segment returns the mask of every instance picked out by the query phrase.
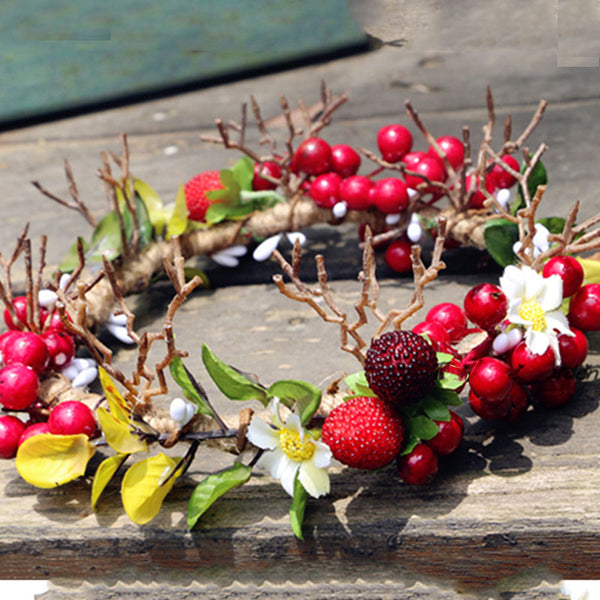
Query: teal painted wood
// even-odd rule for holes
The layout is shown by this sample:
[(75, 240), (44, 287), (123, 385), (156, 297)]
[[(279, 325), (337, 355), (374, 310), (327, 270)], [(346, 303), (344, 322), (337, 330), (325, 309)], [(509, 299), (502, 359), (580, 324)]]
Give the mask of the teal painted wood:
[(349, 16), (344, 0), (251, 0), (172, 0), (160, 2), (156, 0), (135, 0), (98, 2), (66, 0), (49, 1), (45, 0), (3, 0), (0, 16), (0, 122), (37, 117), (49, 113), (182, 87), (200, 85), (262, 69), (267, 69), (366, 48), (366, 36)]

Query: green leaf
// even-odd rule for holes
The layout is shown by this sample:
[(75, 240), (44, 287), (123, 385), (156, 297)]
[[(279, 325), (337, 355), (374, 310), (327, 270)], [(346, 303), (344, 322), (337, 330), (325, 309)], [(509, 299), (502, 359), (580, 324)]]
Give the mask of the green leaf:
[(136, 210), (139, 233), (140, 245), (143, 246), (150, 242), (153, 237), (153, 226), (150, 219), (149, 214), (144, 203), (144, 202), (140, 196), (136, 194)]
[(518, 226), (505, 219), (493, 219), (487, 222), (484, 229), (484, 239), (486, 247), (491, 256), (500, 266), (504, 267), (515, 262), (516, 257), (513, 251), (513, 244), (519, 240)]
[(166, 235), (167, 239), (174, 236), (178, 236), (184, 233), (187, 227), (188, 221), (188, 211), (185, 196), (184, 186), (180, 185), (176, 198), (174, 210), (167, 223)]
[(169, 365), (169, 367), (172, 377), (182, 390), (185, 397), (196, 405), (197, 411), (205, 415), (214, 416), (213, 412), (207, 401), (206, 393), (191, 375), (183, 363), (180, 357), (175, 356)]
[(162, 235), (166, 222), (166, 215), (162, 200), (160, 198), (153, 188), (143, 181), (139, 179), (134, 179), (134, 189), (143, 202), (150, 221), (157, 235)]
[[(541, 161), (538, 161), (532, 170), (528, 178), (527, 184), (529, 193), (531, 198), (533, 198), (536, 192), (539, 185), (546, 185), (548, 181), (547, 171), (544, 165)], [(525, 163), (522, 168), (522, 173), (526, 168)]]
[(437, 380), (436, 385), (440, 388), (454, 391), (460, 388), (465, 384), (465, 380), (454, 373), (448, 372), (444, 372), (441, 378)]
[(306, 425), (319, 407), (322, 394), (321, 389), (307, 382), (295, 380), (282, 380), (274, 383), (270, 386), (267, 393), (269, 398), (278, 397), (287, 404), (286, 400), (295, 403), (301, 420), (302, 425)]
[(566, 220), (560, 217), (547, 217), (545, 218), (541, 218), (536, 221), (547, 228), (552, 234), (559, 234), (563, 232)]
[(411, 433), (422, 440), (428, 440), (433, 438), (439, 432), (439, 428), (433, 420), (424, 415), (417, 415), (410, 418), (408, 422), (409, 429)]
[(442, 402), (432, 395), (428, 395), (422, 400), (421, 405), (426, 415), (431, 419), (435, 421), (450, 421), (450, 412), (446, 404)]
[[(79, 257), (77, 248), (78, 244), (77, 240), (76, 240), (71, 247), (65, 256), (63, 257), (62, 261), (58, 267), (59, 270), (64, 273), (69, 273), (79, 266)], [(88, 245), (84, 238), (80, 236), (78, 239), (81, 240), (83, 252), (85, 253)]]
[(241, 190), (249, 191), (252, 190), (252, 183), (254, 175), (254, 162), (247, 156), (243, 156), (238, 161), (231, 169), (238, 184)]
[(123, 250), (120, 224), (118, 216), (115, 211), (109, 211), (102, 219), (93, 232), (86, 254), (87, 260), (101, 260), (103, 255), (108, 261), (112, 261), (119, 257)]
[(235, 400), (246, 400), (257, 399), (265, 405), (268, 403), (266, 391), (262, 386), (251, 381), (247, 378), (215, 356), (204, 343), (202, 346), (202, 359), (207, 371), (217, 386), (226, 397)]
[(434, 392), (435, 398), (447, 406), (462, 406), (462, 401), (458, 393), (452, 389), (436, 388), (435, 387)]
[(400, 456), (407, 455), (413, 450), (418, 443), (420, 443), (420, 439), (415, 435), (413, 433), (409, 432), (405, 439), (402, 451), (400, 452)]
[(119, 454), (108, 457), (101, 462), (94, 476), (91, 493), (91, 506), (93, 511), (95, 511), (98, 500), (100, 496), (110, 481), (129, 455), (125, 454)]
[(291, 527), (293, 532), (298, 539), (303, 540), (302, 527), (308, 494), (302, 485), (297, 476), (294, 482), (293, 499), (290, 508), (289, 514)]
[(366, 376), (364, 371), (362, 371), (349, 375), (343, 379), (350, 390), (354, 392), (358, 395), (365, 396), (376, 397), (376, 394), (370, 389), (367, 381)]
[(188, 528), (191, 529), (195, 526), (202, 515), (213, 503), (231, 489), (241, 486), (250, 479), (252, 468), (236, 462), (233, 466), (226, 470), (209, 476), (196, 486), (191, 496), (188, 504), (187, 521)]
[(210, 205), (207, 210), (205, 216), (206, 221), (208, 225), (213, 225), (220, 222), (224, 220), (228, 217), (228, 208), (226, 205), (219, 202), (217, 202)]

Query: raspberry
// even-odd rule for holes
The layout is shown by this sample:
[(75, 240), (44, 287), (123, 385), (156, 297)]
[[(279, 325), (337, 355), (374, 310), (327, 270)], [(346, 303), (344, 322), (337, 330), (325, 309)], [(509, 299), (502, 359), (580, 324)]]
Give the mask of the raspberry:
[(426, 395), (433, 387), (438, 371), (438, 365), (435, 349), (421, 336), (411, 331), (393, 331), (385, 333), (373, 341), (368, 349), (364, 365), (366, 377), (370, 387), (378, 397), (387, 402), (400, 406), (415, 403)]
[(211, 171), (205, 171), (195, 176), (185, 184), (184, 189), (188, 213), (188, 218), (192, 220), (204, 222), (207, 210), (213, 202), (206, 197), (206, 192), (224, 188), (220, 180), (220, 172), (216, 170)]
[(334, 409), (325, 420), (322, 429), (322, 441), (330, 447), (334, 457), (343, 464), (355, 468), (373, 470), (387, 465), (393, 461), (400, 451), (403, 439), (404, 428), (400, 417), (393, 408), (378, 398), (361, 396), (352, 398)]

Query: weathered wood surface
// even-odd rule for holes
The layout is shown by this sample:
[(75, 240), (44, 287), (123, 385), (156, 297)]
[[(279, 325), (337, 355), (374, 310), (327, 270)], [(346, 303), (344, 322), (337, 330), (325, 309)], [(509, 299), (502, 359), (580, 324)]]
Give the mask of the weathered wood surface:
[[(98, 514), (89, 513), (89, 481), (80, 481), (55, 491), (38, 491), (19, 480), (11, 461), (0, 464), (0, 568), (4, 576), (49, 578), (72, 586), (87, 580), (107, 588), (98, 597), (111, 597), (109, 587), (122, 585), (123, 596), (146, 588), (148, 597), (163, 597), (167, 586), (184, 593), (187, 585), (199, 598), (227, 588), (226, 597), (338, 597), (391, 597), (399, 589), (409, 598), (451, 598), (454, 588), (480, 594), (494, 584), (504, 598), (534, 598), (563, 578), (600, 578), (600, 528), (598, 446), (598, 384), (585, 385), (575, 401), (558, 412), (533, 412), (517, 427), (494, 429), (475, 420), (467, 407), (460, 409), (468, 421), (466, 441), (432, 486), (418, 490), (399, 483), (392, 467), (374, 475), (344, 471), (334, 476), (331, 497), (308, 505), (305, 542), (294, 540), (287, 519), (289, 500), (278, 484), (263, 477), (227, 495), (206, 514), (196, 532), (186, 532), (184, 512), (193, 483), (203, 475), (204, 464), (197, 460), (188, 480), (175, 487), (160, 517), (145, 527), (133, 526), (122, 513), (117, 491), (102, 499)], [(56, 193), (67, 195), (62, 159), (70, 160), (82, 195), (98, 215), (107, 207), (102, 186), (95, 176), (101, 150), (119, 151), (118, 133), (128, 132), (134, 173), (152, 185), (167, 201), (174, 199), (177, 186), (201, 169), (220, 167), (237, 157), (201, 142), (198, 134), (211, 132), (214, 117), (238, 118), (240, 103), (255, 93), (267, 117), (276, 114), (280, 92), (291, 100), (316, 101), (321, 78), (336, 92), (348, 90), (350, 98), (331, 126), (331, 140), (375, 148), (375, 129), (389, 121), (406, 120), (402, 102), (409, 97), (435, 135), (457, 133), (468, 123), (476, 140), (487, 117), (484, 105), (486, 83), (492, 85), (498, 114), (498, 138), (505, 114), (512, 113), (516, 131), (527, 122), (541, 97), (549, 100), (549, 109), (530, 145), (545, 141), (551, 146), (544, 159), (551, 176), (544, 214), (564, 214), (574, 200), (581, 200), (583, 215), (599, 212), (597, 159), (600, 130), (597, 69), (557, 69), (552, 1), (510, 2), (500, 17), (485, 5), (470, 0), (458, 11), (451, 3), (365, 2), (350, 2), (367, 29), (386, 43), (402, 38), (406, 41), (367, 54), (38, 126), (5, 132), (0, 137), (0, 200), (3, 215), (0, 250), (7, 255), (26, 221), (31, 221), (31, 237), (49, 234), (48, 264), (56, 264), (77, 235), (86, 231), (82, 218), (42, 198), (28, 182), (34, 178)], [(269, 381), (290, 376), (320, 384), (333, 375), (356, 369), (357, 363), (338, 349), (337, 333), (307, 310), (279, 296), (269, 281), (273, 266), (247, 263), (239, 274), (212, 268), (207, 260), (199, 263), (209, 268), (217, 289), (195, 293), (176, 316), (177, 335), (191, 353), (191, 368), (200, 374), (199, 345), (204, 341), (222, 358)], [(357, 294), (354, 277), (360, 258), (352, 228), (322, 229), (309, 235), (308, 254), (325, 250), (342, 304), (350, 310)], [(140, 329), (157, 328), (171, 292), (159, 285), (133, 300)], [(449, 299), (460, 302), (468, 286), (484, 278), (480, 275), (432, 284), (428, 303)], [(387, 305), (404, 303), (411, 292), (407, 279), (385, 281), (381, 299)], [(213, 452), (206, 456), (206, 473), (227, 463)], [(134, 359), (130, 349), (120, 348), (116, 360), (126, 369)], [(403, 23), (401, 35), (394, 35), (395, 18)], [(591, 362), (598, 362), (597, 339)], [(533, 40), (533, 30), (546, 34)]]

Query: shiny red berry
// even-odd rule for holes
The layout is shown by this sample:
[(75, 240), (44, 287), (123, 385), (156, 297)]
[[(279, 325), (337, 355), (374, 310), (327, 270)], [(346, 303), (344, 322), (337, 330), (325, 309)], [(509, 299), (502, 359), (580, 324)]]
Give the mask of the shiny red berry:
[(528, 384), (547, 377), (552, 371), (556, 363), (556, 358), (554, 352), (550, 346), (543, 354), (535, 354), (528, 348), (525, 341), (521, 341), (513, 349), (510, 355), (510, 362), (516, 378), (519, 382)]
[(493, 328), (504, 319), (507, 313), (508, 303), (507, 298), (499, 286), (488, 283), (484, 283), (475, 286), (468, 291), (464, 300), (464, 310), (467, 317), (473, 323), (486, 330), (489, 330)]
[[(15, 323), (8, 309), (5, 309), (3, 314), (5, 323), (9, 329), (21, 329), (23, 325), (28, 325), (27, 308), (27, 296), (17, 296), (13, 298), (12, 303), (17, 321)], [(40, 308), (40, 321), (43, 323), (47, 317), (48, 313), (45, 308)]]
[(468, 398), (469, 404), (474, 413), (484, 420), (493, 420), (505, 418), (510, 412), (512, 405), (511, 400), (509, 395), (499, 402), (490, 402), (485, 399), (478, 396), (470, 389)]
[(19, 440), (18, 445), (20, 446), (23, 442), (32, 437), (39, 434), (49, 434), (50, 432), (49, 427), (47, 422), (39, 422), (28, 426), (26, 428), (23, 432)]
[(561, 366), (573, 369), (583, 364), (587, 357), (589, 346), (587, 338), (581, 330), (571, 327), (570, 329), (573, 335), (561, 334), (558, 335), (559, 350), (561, 359)]
[(571, 369), (565, 368), (555, 369), (550, 376), (540, 381), (534, 383), (531, 387), (532, 396), (535, 402), (547, 408), (555, 408), (564, 405), (574, 396), (576, 388), (576, 379)]
[(317, 206), (323, 208), (330, 209), (340, 201), (340, 185), (343, 179), (338, 173), (330, 172), (317, 176), (310, 185), (309, 194)]
[[(462, 167), (464, 160), (464, 144), (458, 138), (448, 135), (435, 139), (438, 145), (445, 155), (448, 161), (454, 170), (457, 171)], [(434, 147), (430, 146), (428, 150), (429, 155), (435, 158), (441, 158)]]
[(11, 364), (0, 369), (0, 403), (6, 408), (10, 410), (22, 410), (27, 408), (36, 400), (39, 389), (39, 380), (37, 374), (30, 368), (22, 364)]
[(370, 191), (371, 200), (377, 209), (386, 214), (394, 214), (402, 212), (408, 207), (409, 199), (407, 187), (404, 181), (395, 177), (388, 177), (383, 179), (376, 181)]
[[(408, 168), (417, 175), (406, 175), (405, 179), (407, 187), (415, 189), (420, 185), (426, 182), (425, 177), (432, 182), (443, 182), (447, 179), (447, 174), (441, 161), (426, 154), (421, 160), (412, 167)], [(439, 189), (433, 185), (426, 185), (422, 191), (424, 193), (431, 193)]]
[(429, 310), (425, 318), (426, 321), (434, 321), (443, 325), (447, 330), (450, 336), (451, 341), (458, 341), (464, 337), (467, 326), (467, 318), (462, 308), (456, 304), (449, 302), (443, 302), (436, 305)]
[(582, 285), (584, 278), (584, 272), (580, 262), (570, 256), (555, 256), (548, 261), (544, 266), (542, 272), (543, 277), (547, 278), (553, 275), (557, 275), (562, 279), (563, 285), (563, 298), (572, 296)]
[[(478, 209), (483, 208), (486, 197), (484, 193), (481, 189), (480, 178), (478, 174), (474, 179), (475, 184), (474, 191), (469, 195), (473, 180), (472, 174), (465, 178), (465, 192), (468, 198), (468, 204), (469, 208)], [(495, 180), (487, 174), (484, 180), (486, 191), (491, 194), (496, 190)]]
[(16, 454), (19, 443), (19, 440), (26, 427), (24, 422), (15, 416), (11, 415), (0, 416), (0, 458), (13, 458)]
[(354, 148), (345, 144), (338, 144), (331, 147), (332, 159), (332, 167), (334, 171), (342, 177), (346, 178), (357, 174), (361, 164), (361, 158)]
[(48, 419), (48, 423), (49, 429), (51, 434), (65, 435), (84, 434), (91, 438), (96, 431), (96, 422), (92, 411), (87, 405), (77, 401), (64, 401), (55, 406), (52, 410)]
[(596, 331), (600, 330), (600, 284), (595, 283), (591, 283), (582, 286), (571, 298), (569, 305), (568, 321), (574, 327), (586, 331)]
[(385, 254), (385, 260), (387, 265), (396, 273), (406, 273), (412, 270), (411, 250), (412, 246), (411, 242), (404, 238), (399, 238), (390, 243), (386, 249)]
[(507, 398), (510, 400), (510, 411), (503, 417), (503, 421), (511, 423), (514, 422), (522, 416), (526, 411), (529, 405), (529, 396), (526, 388), (517, 382), (515, 382)]
[(405, 127), (399, 124), (389, 124), (379, 129), (377, 135), (377, 144), (383, 159), (388, 162), (395, 163), (401, 160), (404, 155), (411, 151), (413, 140), (411, 132)]
[(365, 210), (371, 206), (370, 191), (372, 184), (371, 180), (364, 176), (356, 175), (345, 179), (341, 182), (339, 192), (341, 201), (345, 202), (350, 210)]
[(450, 335), (443, 325), (434, 321), (422, 321), (413, 327), (412, 331), (419, 334), (424, 334), (428, 337), (436, 351), (439, 351), (439, 345), (450, 344)]
[(470, 372), (469, 379), (469, 383), (472, 391), (481, 399), (491, 403), (500, 402), (506, 398), (512, 388), (514, 381), (512, 369), (508, 364), (499, 359), (491, 357), (483, 357), (475, 362)]
[(424, 485), (431, 482), (435, 477), (438, 471), (438, 461), (436, 453), (427, 445), (423, 443), (418, 443), (409, 454), (399, 457), (398, 462), (398, 471), (401, 478), (407, 483), (414, 485)]
[(46, 345), (40, 335), (29, 331), (23, 331), (9, 337), (3, 347), (2, 355), (4, 364), (6, 365), (19, 363), (31, 367), (35, 372), (39, 374), (43, 372), (47, 366), (49, 361), (49, 353)]
[(435, 421), (440, 431), (431, 439), (425, 442), (437, 455), (447, 455), (453, 452), (459, 445), (464, 433), (464, 423), (460, 416), (450, 410), (450, 421)]
[(262, 175), (267, 175), (278, 180), (281, 176), (282, 171), (280, 165), (272, 161), (266, 161), (262, 163), (254, 163), (254, 174), (252, 182), (252, 189), (255, 191), (264, 191), (276, 189), (278, 184), (262, 177)]
[[(496, 185), (500, 189), (506, 189), (512, 187), (517, 181), (517, 179), (498, 164), (495, 163), (490, 173)], [(512, 155), (506, 155), (502, 157), (502, 161), (511, 168), (518, 173), (520, 169), (518, 161)]]
[(62, 369), (71, 361), (75, 354), (76, 347), (73, 337), (64, 331), (50, 329), (40, 335), (48, 350), (49, 358), (48, 368), (56, 370)]
[(295, 167), (298, 171), (310, 175), (318, 175), (330, 171), (333, 165), (332, 153), (330, 145), (323, 139), (316, 137), (312, 137), (305, 140), (298, 146), (293, 159)]

